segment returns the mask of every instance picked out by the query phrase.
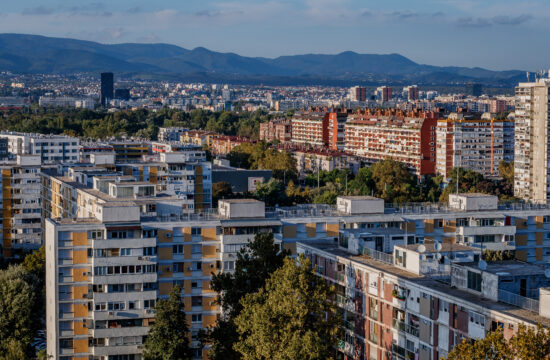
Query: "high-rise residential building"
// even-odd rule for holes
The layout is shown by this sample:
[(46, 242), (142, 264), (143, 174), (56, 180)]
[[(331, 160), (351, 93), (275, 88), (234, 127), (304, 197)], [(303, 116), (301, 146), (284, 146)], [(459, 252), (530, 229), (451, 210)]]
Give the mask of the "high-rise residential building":
[(549, 112), (549, 97), (550, 79), (538, 79), (534, 82), (520, 83), (515, 90), (516, 101), (515, 110), (515, 145), (514, 168), (514, 195), (519, 198), (536, 202), (546, 203), (549, 198), (550, 161), (548, 144)]
[(292, 142), (294, 143), (312, 146), (321, 147), (328, 145), (328, 113), (322, 112), (302, 112), (294, 115), (291, 121), (292, 123)]
[(439, 114), (435, 113), (388, 111), (373, 112), (366, 110), (365, 112), (361, 112), (350, 115), (345, 125), (345, 151), (364, 158), (371, 163), (386, 159), (392, 159), (403, 163), (416, 174), (420, 175), (435, 174), (435, 166), (436, 127)]
[(512, 119), (496, 120), (488, 113), (482, 115), (480, 119), (461, 113), (452, 113), (445, 119), (438, 119), (436, 137), (437, 141), (436, 152), (436, 173), (448, 178), (452, 176), (450, 172), (453, 167), (460, 167), (478, 172), (487, 177), (499, 177), (498, 167), (501, 161), (513, 162), (514, 124)]
[(344, 145), (344, 135), (345, 125), (348, 114), (347, 110), (337, 109), (333, 109), (328, 111), (312, 112), (304, 112), (295, 114), (292, 120), (292, 143), (308, 145), (318, 147), (322, 147), (326, 146), (334, 150), (343, 149)]
[(365, 102), (366, 100), (366, 87), (355, 86), (350, 88), (349, 92), (350, 100), (354, 102)]
[(16, 160), (0, 163), (0, 168), (2, 175), (2, 246), (2, 256), (8, 258), (13, 256), (22, 251), (34, 250), (40, 247), (42, 243), (40, 184), (40, 178), (41, 162), (40, 155), (17, 155)]
[(483, 88), (481, 84), (475, 83), (467, 83), (465, 87), (465, 94), (468, 95), (476, 97), (478, 97), (482, 95)]
[(80, 142), (79, 138), (62, 135), (47, 135), (35, 133), (7, 132), (0, 132), (0, 139), (7, 139), (8, 144), (7, 149), (10, 156), (23, 155), (39, 155), (42, 164), (51, 164), (59, 162), (78, 162), (80, 157), (79, 150)]
[(383, 103), (386, 102), (391, 101), (393, 97), (393, 91), (392, 87), (384, 86), (377, 88), (375, 93), (378, 101)]
[(108, 103), (108, 101), (114, 99), (114, 77), (113, 73), (109, 72), (101, 73), (101, 80), (100, 97), (100, 101), (102, 106), (106, 106)]
[(408, 101), (414, 101), (419, 99), (419, 90), (417, 85), (410, 85), (412, 86), (408, 86), (403, 89), (403, 93)]
[[(439, 204), (386, 208), (383, 200), (370, 197), (338, 197), (336, 207), (320, 204), (267, 210), (262, 202), (247, 199), (221, 200), (217, 212), (182, 213), (183, 201), (176, 196), (161, 193), (153, 182), (137, 181), (135, 176), (115, 176), (118, 166), (108, 167), (91, 164), (87, 169), (75, 165), (64, 174), (43, 173), (44, 208), (52, 210), (45, 222), (46, 264), (47, 353), (57, 359), (140, 359), (145, 335), (154, 319), (154, 306), (158, 298), (166, 299), (173, 286), (181, 285), (185, 309), (192, 334), (214, 324), (220, 313), (215, 294), (209, 287), (212, 273), (234, 271), (237, 252), (257, 233), (272, 232), (276, 243), (294, 253), (299, 252), (311, 257), (320, 274), (339, 284), (337, 300), (347, 325), (339, 349), (347, 353), (356, 346), (360, 354), (377, 354), (371, 359), (383, 359), (386, 352), (393, 352), (399, 360), (405, 356), (434, 359), (444, 355), (463, 338), (483, 337), (495, 325), (506, 324), (507, 334), (512, 334), (518, 323), (535, 324), (530, 320), (547, 321), (537, 308), (525, 309), (503, 302), (514, 295), (532, 298), (522, 303), (537, 304), (537, 284), (545, 287), (544, 271), (533, 265), (515, 263), (488, 266), (483, 274), (471, 264), (478, 259), (482, 249), (516, 250), (517, 260), (533, 263), (547, 262), (550, 255), (542, 249), (550, 239), (543, 235), (550, 231), (550, 207), (517, 207), (499, 208), (496, 197), (478, 194), (451, 195), (447, 208)], [(196, 360), (205, 357), (197, 341), (192, 341)], [(448, 284), (452, 266), (456, 283)], [(534, 280), (522, 285), (521, 278), (526, 276)]]

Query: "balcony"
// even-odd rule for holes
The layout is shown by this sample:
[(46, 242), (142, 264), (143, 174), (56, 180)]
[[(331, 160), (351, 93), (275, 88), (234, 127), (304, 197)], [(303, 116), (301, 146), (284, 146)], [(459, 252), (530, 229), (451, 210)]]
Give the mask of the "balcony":
[(419, 337), (419, 332), (418, 328), (412, 326), (400, 321), (396, 319), (393, 319), (392, 324), (394, 329), (410, 334), (416, 337)]

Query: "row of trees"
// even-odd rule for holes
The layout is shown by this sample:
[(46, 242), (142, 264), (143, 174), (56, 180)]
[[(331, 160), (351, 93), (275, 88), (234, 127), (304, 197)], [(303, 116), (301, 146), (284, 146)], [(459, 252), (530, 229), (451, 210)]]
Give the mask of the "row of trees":
[[(209, 356), (213, 360), (251, 359), (329, 359), (337, 338), (341, 322), (333, 302), (326, 300), (334, 297), (334, 289), (314, 273), (309, 260), (301, 256), (297, 261), (289, 257), (289, 253), (281, 250), (274, 242), (272, 234), (257, 234), (249, 246), (238, 253), (234, 273), (221, 273), (213, 276), (211, 286), (219, 295), (219, 303), (223, 311), (215, 326), (200, 334), (199, 338), (203, 344), (207, 343), (211, 345)], [(156, 318), (145, 344), (144, 360), (191, 359), (188, 326), (186, 322), (180, 287), (174, 287), (168, 300), (159, 300), (156, 309)]]
[(151, 139), (156, 139), (159, 127), (166, 126), (180, 126), (192, 129), (204, 129), (218, 132), (229, 135), (249, 136), (257, 140), (259, 133), (259, 124), (270, 119), (271, 115), (264, 111), (234, 113), (226, 111), (215, 112), (200, 110), (195, 110), (188, 112), (180, 110), (164, 108), (158, 111), (151, 111), (146, 109), (126, 110), (110, 113), (103, 110), (68, 109), (62, 108), (50, 109), (33, 107), (32, 111), (19, 110), (12, 112), (0, 120), (0, 129), (5, 130), (59, 134), (64, 133), (69, 135), (90, 138), (101, 138), (123, 136), (136, 136)]

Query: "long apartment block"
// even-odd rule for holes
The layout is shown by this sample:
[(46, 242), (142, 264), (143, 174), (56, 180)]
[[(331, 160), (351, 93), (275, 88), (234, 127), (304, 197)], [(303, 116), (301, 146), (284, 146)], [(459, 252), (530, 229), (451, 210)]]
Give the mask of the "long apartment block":
[[(131, 175), (112, 176), (118, 166), (80, 168), (77, 164), (66, 168), (63, 175), (43, 174), (44, 206), (51, 209), (45, 224), (47, 275), (47, 333), (48, 353), (59, 359), (140, 359), (144, 339), (154, 318), (154, 305), (159, 298), (166, 298), (173, 286), (181, 285), (185, 308), (192, 333), (214, 324), (221, 312), (216, 303), (216, 294), (208, 287), (213, 273), (234, 271), (237, 252), (259, 232), (272, 232), (276, 242), (294, 254), (308, 247), (310, 252), (328, 242), (331, 254), (325, 269), (334, 266), (341, 272), (346, 268), (336, 267), (341, 248), (350, 249), (361, 256), (386, 260), (398, 257), (400, 267), (389, 261), (398, 273), (411, 273), (412, 278), (420, 278), (428, 272), (435, 276), (440, 268), (438, 255), (445, 254), (440, 266), (447, 270), (457, 262), (464, 266), (479, 259), (483, 249), (515, 249), (517, 259), (535, 263), (547, 261), (545, 246), (550, 248), (550, 209), (542, 206), (527, 208), (523, 205), (499, 205), (494, 197), (475, 194), (454, 196), (448, 205), (410, 205), (398, 208), (385, 206), (383, 200), (370, 197), (340, 197), (336, 205), (303, 205), (286, 208), (266, 208), (262, 202), (247, 199), (221, 200), (218, 209), (184, 211), (185, 199), (159, 191), (156, 185)], [(396, 342), (396, 352), (420, 353), (420, 345)], [(206, 351), (193, 339), (195, 358), (206, 358)], [(356, 339), (342, 338), (343, 352), (348, 351)], [(434, 354), (433, 343), (424, 343), (426, 352)], [(405, 313), (396, 318), (404, 324), (410, 320)], [(448, 347), (441, 347), (441, 355), (457, 343), (453, 340)], [(422, 314), (417, 312), (411, 321), (420, 321)], [(419, 256), (418, 248), (422, 245), (428, 249)], [(458, 304), (447, 295), (447, 304)], [(371, 352), (365, 342), (362, 350)], [(377, 342), (377, 354), (383, 346)], [(57, 188), (50, 195), (48, 187)], [(341, 297), (345, 289), (338, 286)], [(407, 280), (395, 280), (399, 285)], [(429, 249), (433, 260), (428, 261)], [(420, 267), (419, 263), (434, 265)], [(351, 316), (345, 320), (352, 324)]]

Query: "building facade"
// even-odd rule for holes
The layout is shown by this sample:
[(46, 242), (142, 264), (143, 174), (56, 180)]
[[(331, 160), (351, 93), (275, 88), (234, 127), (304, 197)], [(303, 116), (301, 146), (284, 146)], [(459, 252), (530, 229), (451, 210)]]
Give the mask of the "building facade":
[(550, 79), (539, 79), (534, 82), (521, 83), (516, 87), (515, 128), (514, 180), (514, 195), (521, 199), (544, 203), (548, 202), (549, 186), (548, 180), (550, 175), (548, 151), (548, 134), (549, 118), (548, 103), (550, 83)]
[(498, 167), (501, 161), (512, 162), (513, 160), (514, 121), (510, 119), (498, 120), (492, 118), (490, 114), (485, 114), (479, 119), (469, 118), (460, 113), (451, 113), (448, 118), (438, 120), (436, 135), (437, 142), (436, 153), (436, 173), (442, 175), (446, 178), (451, 178), (450, 170), (454, 167), (460, 167), (478, 172), (487, 177), (499, 177)]
[(51, 164), (59, 162), (70, 162), (77, 163), (80, 159), (80, 142), (79, 138), (62, 135), (47, 135), (35, 133), (5, 132), (0, 132), (0, 138), (7, 139), (8, 144), (7, 149), (8, 153), (13, 157), (20, 155), (39, 155), (43, 164)]
[(386, 159), (392, 159), (403, 163), (415, 173), (419, 175), (434, 174), (436, 157), (436, 129), (438, 114), (433, 113), (373, 112), (367, 111), (350, 115), (345, 125), (345, 151), (364, 158), (371, 163)]

